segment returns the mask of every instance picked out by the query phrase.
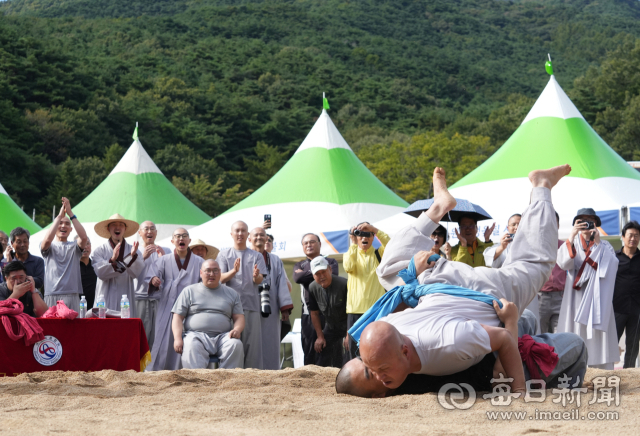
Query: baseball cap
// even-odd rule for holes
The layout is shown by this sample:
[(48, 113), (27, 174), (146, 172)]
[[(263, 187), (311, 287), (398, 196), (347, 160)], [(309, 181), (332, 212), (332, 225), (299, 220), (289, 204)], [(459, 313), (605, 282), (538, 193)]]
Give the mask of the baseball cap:
[(310, 268), (312, 273), (315, 274), (316, 272), (320, 270), (327, 269), (329, 265), (329, 264), (326, 258), (322, 256), (316, 256), (310, 263)]

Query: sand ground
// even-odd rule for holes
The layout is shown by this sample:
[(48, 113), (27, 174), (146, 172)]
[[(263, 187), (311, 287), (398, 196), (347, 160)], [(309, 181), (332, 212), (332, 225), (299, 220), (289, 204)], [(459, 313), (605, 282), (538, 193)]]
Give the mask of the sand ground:
[[(528, 403), (518, 400), (508, 406), (494, 406), (480, 397), (469, 410), (445, 410), (439, 403), (436, 394), (375, 399), (363, 399), (334, 394), (334, 380), (337, 370), (311, 366), (296, 370), (268, 371), (244, 370), (187, 370), (147, 373), (104, 371), (92, 373), (72, 372), (41, 372), (0, 379), (0, 435), (46, 434), (208, 434), (251, 435), (414, 434), (519, 435), (538, 433), (570, 435), (637, 434), (640, 422), (640, 369), (612, 371), (588, 370), (586, 380), (601, 375), (616, 375), (621, 378), (620, 405), (588, 404), (593, 396), (592, 390), (582, 396), (577, 420), (536, 420), (535, 411), (571, 412), (576, 404), (564, 406), (552, 402), (558, 396), (549, 391), (545, 403)], [(487, 412), (528, 412), (524, 419), (488, 419)], [(588, 412), (618, 412), (618, 419), (589, 419)]]

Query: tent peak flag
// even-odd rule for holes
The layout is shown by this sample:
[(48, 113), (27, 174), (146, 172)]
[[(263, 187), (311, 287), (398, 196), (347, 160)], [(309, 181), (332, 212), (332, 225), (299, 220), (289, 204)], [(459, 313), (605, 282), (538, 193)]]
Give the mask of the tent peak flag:
[(156, 165), (142, 146), (139, 140), (137, 138), (132, 144), (116, 166), (110, 174), (121, 172), (125, 172), (132, 173), (136, 175), (144, 173), (156, 173), (163, 174)]
[(552, 76), (553, 76), (553, 68), (551, 58), (549, 53), (548, 55), (548, 61), (545, 62), (545, 69), (548, 74)]

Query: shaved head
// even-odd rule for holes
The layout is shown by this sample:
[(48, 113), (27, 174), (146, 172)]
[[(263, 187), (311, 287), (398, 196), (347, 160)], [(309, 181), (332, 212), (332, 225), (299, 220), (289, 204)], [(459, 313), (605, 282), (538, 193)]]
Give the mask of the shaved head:
[(248, 235), (248, 226), (245, 222), (241, 221), (235, 221), (231, 227), (231, 231), (230, 233), (234, 243), (234, 248), (238, 250), (243, 250), (247, 248), (246, 243)]
[(208, 268), (219, 268), (219, 265), (217, 261), (212, 259), (208, 259), (210, 260), (205, 260), (202, 264), (200, 269), (203, 270), (207, 269)]
[(250, 233), (252, 236), (256, 234), (262, 234), (266, 236), (266, 232), (264, 228), (262, 227), (257, 227), (252, 230), (251, 231)]
[(346, 363), (339, 372), (336, 378), (335, 385), (337, 393), (367, 398), (378, 398), (386, 396), (390, 389), (386, 388), (383, 384), (372, 375), (370, 373), (360, 358), (355, 358)]
[(409, 348), (403, 335), (392, 325), (383, 321), (378, 321), (370, 324), (365, 328), (361, 336), (360, 343), (360, 352), (363, 362), (369, 371), (388, 388), (395, 389), (405, 380), (410, 371)]
[(240, 226), (242, 226), (248, 233), (248, 226), (245, 222), (241, 221), (237, 221), (232, 224), (231, 229), (232, 231), (236, 228)]

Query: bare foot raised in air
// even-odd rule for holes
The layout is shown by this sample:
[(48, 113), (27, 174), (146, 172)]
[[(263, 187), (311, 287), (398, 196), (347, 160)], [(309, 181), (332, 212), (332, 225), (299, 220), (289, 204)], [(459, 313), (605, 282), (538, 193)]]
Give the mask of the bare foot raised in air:
[(531, 182), (533, 187), (545, 187), (549, 189), (553, 188), (559, 181), (563, 177), (569, 174), (571, 171), (571, 166), (569, 164), (558, 166), (545, 170), (535, 170), (529, 173), (529, 179)]
[(427, 212), (427, 216), (436, 223), (440, 221), (444, 215), (453, 209), (457, 203), (454, 197), (449, 192), (447, 188), (445, 170), (437, 166), (434, 170), (433, 178), (434, 198), (434, 202)]

